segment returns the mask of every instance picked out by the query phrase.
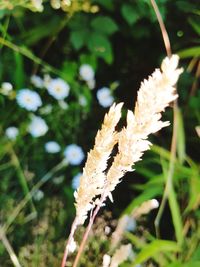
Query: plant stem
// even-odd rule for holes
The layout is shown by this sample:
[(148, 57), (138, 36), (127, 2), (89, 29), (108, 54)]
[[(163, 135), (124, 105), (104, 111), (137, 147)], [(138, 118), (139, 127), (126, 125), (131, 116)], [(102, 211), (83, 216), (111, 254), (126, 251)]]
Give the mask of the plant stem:
[(172, 179), (174, 172), (174, 165), (176, 156), (177, 138), (177, 125), (178, 127), (177, 115), (178, 109), (176, 101), (174, 104), (174, 111), (173, 126), (173, 130), (171, 146), (170, 153), (170, 159), (169, 168), (164, 191), (163, 196), (160, 207), (154, 222), (155, 226), (156, 234), (158, 238), (159, 236), (159, 226), (160, 220), (162, 216), (168, 197), (172, 184)]
[(67, 241), (63, 257), (61, 265), (61, 267), (64, 267), (68, 256), (70, 243), (72, 242), (75, 231), (77, 227), (77, 218), (76, 216), (72, 224), (70, 234)]
[(158, 22), (159, 23), (163, 38), (164, 43), (166, 50), (168, 58), (169, 56), (170, 58), (172, 53), (171, 51), (171, 47), (169, 37), (164, 23), (158, 7), (155, 0), (151, 0), (151, 3), (155, 12)]
[(77, 267), (80, 257), (84, 249), (86, 242), (88, 238), (88, 236), (94, 222), (95, 218), (101, 207), (106, 198), (106, 196), (105, 192), (104, 192), (101, 197), (101, 198), (92, 215), (90, 218), (89, 223), (84, 234), (83, 238), (81, 243), (77, 254), (74, 262), (72, 267)]
[(1, 240), (9, 255), (12, 262), (15, 267), (22, 267), (14, 251), (7, 238), (2, 228), (0, 228), (0, 240)]

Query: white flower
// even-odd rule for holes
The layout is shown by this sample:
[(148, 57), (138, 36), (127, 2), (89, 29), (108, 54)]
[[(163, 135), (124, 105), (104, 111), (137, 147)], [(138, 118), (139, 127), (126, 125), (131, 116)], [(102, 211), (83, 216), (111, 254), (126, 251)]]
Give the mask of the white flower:
[(111, 261), (111, 257), (107, 254), (104, 254), (103, 259), (103, 263), (102, 267), (109, 267)]
[(58, 185), (62, 183), (64, 180), (64, 176), (61, 176), (53, 178), (53, 180), (52, 180), (54, 184)]
[(87, 105), (87, 100), (84, 96), (80, 96), (79, 99), (79, 104), (84, 107), (85, 106)]
[(45, 144), (45, 148), (46, 152), (51, 153), (58, 153), (60, 150), (61, 149), (59, 144), (57, 142), (53, 141), (50, 141)]
[(67, 82), (66, 82), (60, 78), (55, 78), (57, 79), (52, 79), (47, 86), (48, 93), (54, 97), (54, 98), (58, 100), (62, 100), (68, 96), (70, 88)]
[(105, 87), (102, 88), (97, 91), (97, 98), (98, 100), (100, 105), (104, 107), (108, 107), (111, 106), (114, 100), (113, 96), (112, 96), (109, 88)]
[(36, 87), (39, 88), (43, 88), (44, 87), (44, 83), (41, 77), (40, 77), (36, 75), (32, 75), (30, 81), (31, 79), (31, 83)]
[(44, 1), (40, 0), (33, 0), (31, 1), (33, 6), (37, 11), (42, 12), (44, 8), (42, 2)]
[(34, 137), (39, 137), (45, 135), (48, 130), (48, 127), (46, 123), (41, 117), (35, 116), (32, 119), (32, 120), (28, 128), (28, 132)]
[(34, 200), (39, 201), (44, 197), (44, 192), (41, 190), (37, 190), (33, 196)]
[(64, 152), (64, 156), (65, 156), (67, 161), (72, 165), (79, 165), (82, 161), (84, 159), (84, 155), (83, 151), (81, 147), (75, 144), (70, 144), (72, 145), (68, 145), (65, 149)]
[(87, 81), (94, 80), (94, 72), (93, 68), (89, 65), (88, 64), (85, 64), (81, 65), (81, 66), (79, 70), (79, 73), (81, 77), (84, 81)]
[(80, 179), (82, 175), (82, 173), (79, 173), (75, 175), (72, 180), (72, 187), (75, 191), (79, 186), (80, 182)]
[(136, 229), (137, 224), (136, 226), (136, 220), (132, 217), (128, 217), (126, 224), (127, 222), (127, 224), (125, 228), (126, 231), (135, 231)]
[(18, 91), (16, 98), (18, 105), (26, 109), (27, 110), (32, 111), (36, 111), (42, 104), (41, 98), (40, 98), (39, 94), (35, 92), (28, 89), (20, 89), (22, 90)]
[(95, 85), (96, 85), (96, 81), (94, 79), (92, 80), (87, 81), (87, 86), (88, 84), (89, 89), (92, 89), (90, 90), (94, 89)]
[(65, 110), (68, 109), (68, 104), (63, 100), (59, 100), (59, 102), (58, 103), (61, 108), (61, 109)]
[(40, 108), (39, 112), (41, 113), (39, 114), (45, 114), (43, 115), (48, 114), (50, 114), (52, 112), (53, 106), (51, 104), (47, 104), (49, 105), (43, 106), (44, 107)]
[(46, 89), (52, 80), (51, 76), (49, 74), (45, 74), (43, 80), (44, 87), (46, 87)]
[(15, 140), (19, 132), (18, 128), (17, 128), (13, 126), (9, 127), (5, 130), (5, 133), (8, 139), (13, 140)]
[(9, 94), (13, 89), (13, 87), (11, 83), (7, 82), (3, 82), (1, 86), (1, 93), (4, 95), (9, 95)]

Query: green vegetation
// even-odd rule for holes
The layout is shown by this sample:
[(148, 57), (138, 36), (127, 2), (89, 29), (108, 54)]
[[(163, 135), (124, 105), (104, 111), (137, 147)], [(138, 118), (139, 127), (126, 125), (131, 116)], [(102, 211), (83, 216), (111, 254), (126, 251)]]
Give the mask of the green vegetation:
[[(148, 77), (166, 55), (165, 49), (159, 25), (150, 0), (79, 0), (57, 1), (0, 0), (0, 133), (0, 266), (5, 267), (13, 266), (33, 267), (60, 266), (66, 241), (75, 212), (73, 195), (88, 152), (94, 144), (94, 138), (110, 105), (114, 102), (123, 102), (126, 109), (133, 109), (136, 96), (141, 81)], [(151, 136), (152, 148), (135, 167), (135, 172), (127, 174), (122, 183), (113, 194), (114, 203), (107, 205), (96, 220), (84, 253), (79, 264), (86, 267), (102, 266), (104, 254), (112, 256), (116, 250), (113, 246), (112, 235), (122, 217), (126, 215), (132, 219), (135, 226), (125, 228), (121, 235), (119, 246), (123, 244), (131, 243), (133, 252), (128, 260), (119, 266), (150, 266), (189, 267), (200, 266), (200, 174), (198, 148), (200, 132), (200, 82), (200, 7), (197, 1), (177, 0), (156, 0), (170, 38), (172, 53), (181, 56), (179, 65), (185, 69), (177, 85), (177, 89), (179, 96), (177, 108), (165, 110), (164, 120), (169, 120), (172, 124), (155, 135)], [(151, 199), (157, 199), (160, 205), (158, 209), (146, 213), (141, 212), (140, 216), (132, 216), (142, 204)], [(79, 242), (85, 229), (81, 226), (75, 237)], [(175, 157), (172, 158), (171, 142), (173, 138), (177, 139), (174, 146)], [(69, 266), (73, 265), (74, 253), (69, 258)]]

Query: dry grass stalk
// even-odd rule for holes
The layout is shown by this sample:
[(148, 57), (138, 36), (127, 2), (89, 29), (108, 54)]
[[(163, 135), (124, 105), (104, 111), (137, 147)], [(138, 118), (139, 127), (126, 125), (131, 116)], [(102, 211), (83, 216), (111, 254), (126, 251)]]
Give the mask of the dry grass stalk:
[(83, 170), (83, 174), (80, 180), (80, 185), (78, 189), (75, 193), (75, 197), (76, 203), (75, 202), (76, 210), (76, 215), (78, 219), (78, 224), (83, 224), (87, 216), (88, 211), (94, 207), (94, 200), (96, 196), (101, 195), (103, 189), (105, 184), (106, 176), (104, 172), (107, 167), (107, 162), (109, 158), (114, 146), (117, 142), (118, 133), (114, 130), (121, 116), (122, 103), (119, 104), (112, 106), (109, 111), (105, 116), (102, 126), (101, 130), (98, 131), (95, 139), (95, 143), (94, 147), (88, 154), (87, 160), (85, 166)]
[[(147, 139), (149, 134), (157, 132), (162, 128), (168, 126), (170, 122), (165, 122), (161, 121), (161, 114), (170, 103), (178, 97), (176, 93), (175, 85), (183, 69), (177, 69), (179, 59), (177, 55), (172, 55), (172, 57), (167, 57), (162, 61), (161, 70), (156, 69), (150, 78), (142, 83), (138, 92), (138, 96), (134, 112), (129, 110), (127, 114), (127, 125), (118, 133), (114, 130), (121, 116), (122, 103), (112, 106), (105, 118), (101, 129), (97, 134), (94, 147), (89, 153), (78, 190), (75, 193), (76, 217), (73, 224), (66, 248), (67, 249), (73, 239), (73, 235), (77, 225), (84, 223), (90, 210), (94, 209), (87, 229), (83, 239), (73, 266), (77, 266), (77, 264), (95, 217), (103, 203), (106, 199), (120, 182), (125, 173), (129, 171), (133, 171), (132, 167), (136, 162), (140, 160), (144, 152), (149, 149), (151, 144)], [(115, 157), (111, 166), (106, 175), (107, 162), (116, 142), (118, 145), (118, 153)], [(62, 267), (63, 267), (67, 253), (65, 252)], [(100, 199), (97, 197), (100, 195)]]
[(128, 245), (121, 245), (119, 249), (117, 249), (111, 260), (110, 267), (117, 267), (122, 263), (126, 261), (131, 256), (132, 252), (132, 248), (131, 244), (126, 244)]
[(179, 59), (177, 55), (174, 55), (170, 58), (165, 58), (162, 63), (161, 70), (156, 69), (154, 73), (150, 76), (148, 80), (144, 80), (140, 87), (134, 113), (132, 111), (128, 111), (127, 118), (127, 126), (119, 133), (118, 148), (119, 152), (114, 159), (113, 163), (107, 174), (106, 180), (107, 184), (105, 189), (107, 194), (113, 191), (126, 172), (133, 171), (132, 167), (137, 161), (141, 160), (144, 151), (148, 150), (151, 144), (147, 139), (149, 134), (157, 132), (162, 128), (169, 125), (169, 122), (161, 122), (161, 114), (170, 103), (175, 100), (178, 96), (176, 93), (175, 85), (183, 69), (177, 69)]

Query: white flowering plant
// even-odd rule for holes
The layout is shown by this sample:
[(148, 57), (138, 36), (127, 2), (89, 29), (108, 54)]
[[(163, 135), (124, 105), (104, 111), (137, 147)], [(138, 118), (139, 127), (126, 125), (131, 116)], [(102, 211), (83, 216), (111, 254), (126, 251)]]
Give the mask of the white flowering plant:
[[(81, 266), (86, 267), (101, 266), (105, 267), (122, 266), (173, 266), (180, 267), (199, 266), (199, 226), (200, 183), (198, 156), (200, 100), (199, 90), (199, 49), (198, 45), (199, 25), (199, 6), (196, 2), (161, 0), (142, 1), (128, 0), (110, 1), (100, 0), (0, 0), (0, 176), (0, 263), (3, 267), (42, 266)], [(164, 38), (167, 55), (165, 53), (157, 20)], [(168, 30), (173, 47), (172, 52), (163, 20)], [(143, 80), (139, 90), (139, 84)]]

